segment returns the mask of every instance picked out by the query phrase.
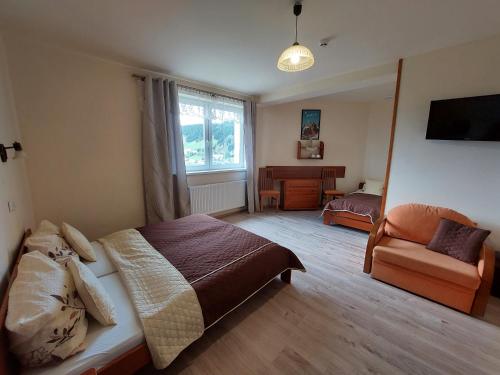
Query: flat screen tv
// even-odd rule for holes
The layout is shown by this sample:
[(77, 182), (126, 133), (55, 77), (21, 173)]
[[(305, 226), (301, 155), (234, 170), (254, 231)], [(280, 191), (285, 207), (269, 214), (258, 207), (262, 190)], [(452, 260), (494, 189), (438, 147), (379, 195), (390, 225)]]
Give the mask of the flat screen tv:
[(500, 94), (494, 95), (432, 101), (431, 103), (426, 136), (426, 139), (447, 140), (493, 141), (500, 141)]

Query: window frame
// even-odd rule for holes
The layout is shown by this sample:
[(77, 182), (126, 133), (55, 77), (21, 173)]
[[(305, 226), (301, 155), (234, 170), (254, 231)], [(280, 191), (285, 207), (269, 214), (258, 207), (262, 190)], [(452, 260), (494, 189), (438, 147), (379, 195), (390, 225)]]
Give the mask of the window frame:
[[(211, 100), (207, 100), (202, 97), (197, 97), (192, 94), (179, 92), (179, 104), (184, 103), (202, 107), (204, 112), (204, 131), (205, 161), (204, 165), (188, 166), (185, 159), (186, 174), (225, 172), (230, 171), (246, 171), (246, 165), (244, 135), (244, 108), (226, 103), (218, 102)], [(213, 109), (237, 113), (241, 118), (240, 133), (240, 157), (241, 163), (237, 164), (224, 164), (226, 165), (217, 164), (213, 159), (212, 137), (213, 129), (213, 121), (209, 118), (208, 113)], [(181, 126), (182, 133), (182, 123)]]

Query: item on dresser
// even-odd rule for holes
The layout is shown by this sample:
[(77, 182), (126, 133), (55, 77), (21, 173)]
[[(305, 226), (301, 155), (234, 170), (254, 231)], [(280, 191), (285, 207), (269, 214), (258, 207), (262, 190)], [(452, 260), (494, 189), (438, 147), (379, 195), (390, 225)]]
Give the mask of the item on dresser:
[(9, 332), (10, 342), (10, 350), (16, 355), (23, 366), (32, 367), (44, 365), (58, 359), (64, 359), (84, 349), (84, 340), (87, 330), (87, 321), (85, 317), (85, 308), (78, 295), (70, 273), (61, 265), (53, 261), (38, 251), (23, 254), (17, 269), (17, 275), (9, 292), (8, 311), (5, 325)]

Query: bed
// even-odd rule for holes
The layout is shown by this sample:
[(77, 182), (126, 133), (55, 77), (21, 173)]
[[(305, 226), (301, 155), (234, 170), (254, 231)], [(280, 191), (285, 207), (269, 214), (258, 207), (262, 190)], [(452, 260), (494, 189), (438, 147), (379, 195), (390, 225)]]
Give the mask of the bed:
[[(192, 287), (196, 293), (203, 316), (205, 331), (243, 303), (280, 274), (284, 282), (290, 282), (291, 270), (305, 270), (301, 262), (291, 251), (263, 238), (232, 225), (204, 215), (193, 215), (181, 219), (138, 228), (141, 237), (178, 270)], [(137, 306), (133, 305), (130, 290), (121, 273), (98, 242), (92, 243), (98, 255), (98, 261), (89, 267), (94, 272), (111, 296), (118, 309), (119, 317), (117, 326), (104, 327), (89, 319), (89, 327), (86, 340), (87, 344), (86, 350), (56, 365), (32, 369), (25, 372), (32, 375), (61, 374), (123, 374), (132, 373), (151, 361), (150, 350), (146, 344), (144, 326), (138, 316)], [(14, 360), (7, 353), (4, 324), (7, 302), (7, 297), (3, 300), (0, 318), (2, 325), (2, 344), (0, 348), (0, 373)]]
[(368, 194), (358, 191), (341, 198), (335, 199), (327, 203), (322, 213), (324, 224), (329, 225), (336, 224), (358, 229), (365, 231), (370, 232), (374, 224), (379, 217), (382, 196), (373, 194)]

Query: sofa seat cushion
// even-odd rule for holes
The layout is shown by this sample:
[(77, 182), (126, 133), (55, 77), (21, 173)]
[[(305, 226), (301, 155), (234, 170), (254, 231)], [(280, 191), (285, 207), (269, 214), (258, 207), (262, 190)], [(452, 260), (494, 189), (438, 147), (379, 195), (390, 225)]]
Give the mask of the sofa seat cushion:
[(374, 260), (387, 263), (440, 279), (462, 286), (469, 289), (475, 290), (479, 287), (481, 280), (476, 266), (463, 262), (449, 256), (426, 249), (424, 245), (417, 243), (390, 237), (384, 236), (374, 248), (373, 253)]

